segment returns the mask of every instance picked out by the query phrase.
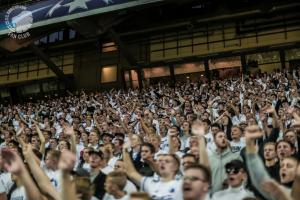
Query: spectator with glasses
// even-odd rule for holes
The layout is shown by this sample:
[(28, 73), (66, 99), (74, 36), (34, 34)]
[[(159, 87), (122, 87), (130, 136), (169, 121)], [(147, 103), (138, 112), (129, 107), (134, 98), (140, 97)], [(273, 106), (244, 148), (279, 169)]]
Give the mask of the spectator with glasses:
[(228, 200), (234, 199), (237, 200), (242, 200), (246, 198), (254, 197), (254, 194), (245, 188), (248, 176), (243, 162), (239, 160), (232, 160), (232, 161), (226, 164), (225, 167), (227, 175), (227, 180), (228, 188), (217, 192), (213, 195), (212, 200), (219, 200), (217, 199)]
[(190, 165), (185, 169), (183, 178), (182, 191), (183, 199), (186, 200), (209, 200), (209, 192), (211, 181), (211, 174), (209, 169), (203, 165)]

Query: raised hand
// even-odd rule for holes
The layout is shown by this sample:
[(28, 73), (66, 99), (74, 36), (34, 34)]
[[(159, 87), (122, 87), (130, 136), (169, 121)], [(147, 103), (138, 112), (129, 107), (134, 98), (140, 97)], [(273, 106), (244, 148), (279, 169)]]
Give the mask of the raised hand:
[(296, 113), (294, 111), (293, 115), (294, 119), (293, 117), (294, 121), (291, 125), (291, 127), (296, 128), (296, 129), (300, 128), (300, 116)]
[(26, 159), (27, 159), (31, 156), (33, 155), (32, 147), (31, 144), (25, 144), (22, 149), (23, 154)]
[(205, 129), (203, 125), (202, 126), (201, 122), (197, 122), (193, 124), (192, 127), (192, 131), (193, 135), (200, 136), (204, 136), (205, 134)]
[(17, 131), (16, 135), (17, 137), (24, 131), (24, 127), (23, 126)]
[(19, 175), (25, 171), (26, 171), (25, 165), (24, 164), (21, 158), (17, 153), (12, 151), (7, 148), (3, 148), (1, 151), (2, 158), (4, 166), (4, 167), (7, 171), (17, 175)]
[(287, 110), (288, 115), (289, 114), (293, 114), (294, 110), (295, 111), (294, 107), (289, 107)]
[(210, 99), (207, 103), (207, 104), (209, 108), (212, 107), (212, 106), (214, 102), (214, 101)]
[(68, 135), (69, 136), (74, 135), (74, 131), (73, 126), (70, 126), (66, 124), (63, 126), (63, 130), (64, 134)]
[(129, 150), (131, 147), (131, 141), (129, 140), (123, 144), (123, 149), (125, 150)]
[(76, 160), (76, 155), (72, 152), (68, 150), (64, 150), (61, 154), (58, 165), (58, 168), (63, 171), (67, 171), (65, 172), (71, 171), (74, 167)]
[(259, 116), (261, 121), (265, 121), (267, 119), (265, 113), (261, 112), (260, 114), (259, 112)]
[(252, 140), (262, 137), (264, 135), (263, 131), (258, 127), (260, 126), (254, 125), (246, 127), (245, 132), (245, 136), (246, 140), (249, 139), (247, 140)]
[(266, 113), (275, 113), (276, 112), (274, 107), (272, 106), (267, 107), (264, 111)]
[(270, 194), (272, 194), (272, 196), (276, 197), (277, 200), (293, 200), (293, 199), (290, 195), (290, 194), (285, 191), (284, 191), (283, 187), (278, 184), (275, 180), (269, 180), (262, 183), (262, 189), (266, 192)]

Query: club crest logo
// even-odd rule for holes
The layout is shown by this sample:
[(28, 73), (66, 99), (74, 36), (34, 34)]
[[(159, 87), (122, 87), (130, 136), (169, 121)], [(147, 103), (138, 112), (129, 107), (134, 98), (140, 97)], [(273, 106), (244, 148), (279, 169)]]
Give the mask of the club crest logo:
[(33, 23), (33, 15), (31, 11), (28, 11), (26, 6), (23, 6), (17, 5), (12, 7), (6, 12), (5, 19), (5, 23), (10, 32), (9, 33), (8, 35), (12, 38), (17, 39), (24, 39), (29, 37), (31, 35), (28, 31), (31, 27)]

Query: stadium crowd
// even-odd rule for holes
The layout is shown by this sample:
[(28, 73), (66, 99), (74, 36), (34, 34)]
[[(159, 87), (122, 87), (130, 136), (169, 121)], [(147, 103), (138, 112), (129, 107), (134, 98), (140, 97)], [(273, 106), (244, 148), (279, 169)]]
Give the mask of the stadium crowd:
[(300, 153), (299, 149), (300, 141), (300, 69), (291, 71), (278, 71), (268, 74), (262, 73), (221, 80), (212, 80), (209, 84), (205, 82), (192, 82), (178, 83), (174, 86), (160, 83), (144, 89), (114, 90), (107, 92), (69, 92), (63, 97), (50, 98), (14, 105), (0, 105), (1, 150), (0, 169), (0, 199), (15, 200), (102, 200), (151, 200), (253, 200), (257, 199), (276, 200), (297, 200), (300, 196), (300, 167), (299, 163)]

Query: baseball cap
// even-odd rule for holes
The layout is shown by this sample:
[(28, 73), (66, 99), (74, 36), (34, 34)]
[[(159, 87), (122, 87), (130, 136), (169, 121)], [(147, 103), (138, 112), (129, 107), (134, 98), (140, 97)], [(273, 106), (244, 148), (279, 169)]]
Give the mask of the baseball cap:
[(243, 162), (239, 160), (235, 159), (236, 160), (233, 160), (226, 164), (225, 167), (227, 169), (235, 168), (236, 169), (245, 169), (245, 166)]

